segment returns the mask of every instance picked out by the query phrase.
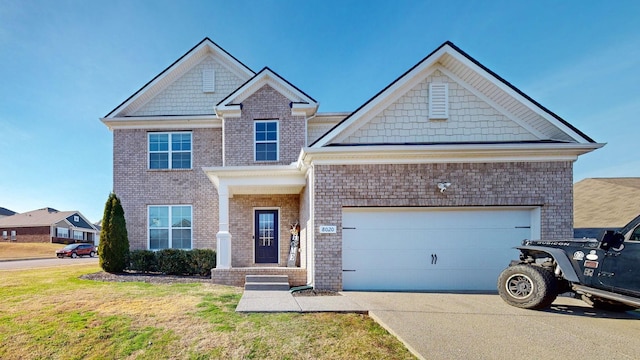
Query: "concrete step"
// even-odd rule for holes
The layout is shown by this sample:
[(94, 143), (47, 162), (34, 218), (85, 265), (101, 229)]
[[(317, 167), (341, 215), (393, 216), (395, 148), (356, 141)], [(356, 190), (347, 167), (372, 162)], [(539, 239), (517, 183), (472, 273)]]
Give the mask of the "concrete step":
[(288, 291), (290, 287), (288, 282), (284, 283), (278, 283), (274, 282), (270, 283), (261, 282), (255, 283), (247, 282), (249, 283), (245, 283), (245, 290), (273, 291), (281, 290)]
[(285, 290), (289, 290), (290, 287), (287, 275), (245, 275), (245, 290), (259, 290), (268, 291)]
[(246, 275), (245, 278), (245, 282), (255, 283), (259, 283), (280, 282), (280, 283), (287, 282), (288, 284), (288, 275)]

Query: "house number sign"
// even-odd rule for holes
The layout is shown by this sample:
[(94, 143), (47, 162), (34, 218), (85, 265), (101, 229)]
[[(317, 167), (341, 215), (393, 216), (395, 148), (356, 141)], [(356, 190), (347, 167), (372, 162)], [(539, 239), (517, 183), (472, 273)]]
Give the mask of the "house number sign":
[(333, 225), (321, 225), (320, 228), (320, 233), (336, 233), (337, 231), (337, 226)]

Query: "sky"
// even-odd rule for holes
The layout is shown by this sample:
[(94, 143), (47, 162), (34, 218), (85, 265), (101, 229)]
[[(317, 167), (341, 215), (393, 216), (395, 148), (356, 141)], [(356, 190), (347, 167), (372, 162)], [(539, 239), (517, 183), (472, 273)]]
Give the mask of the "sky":
[(574, 165), (574, 182), (593, 177), (640, 177), (640, 1), (546, 1), (412, 1), (406, 0), (384, 1), (363, 0), (317, 1), (194, 1), (0, 0), (0, 206), (20, 213), (50, 206), (62, 211), (77, 210), (93, 222), (99, 221), (112, 186), (112, 133), (99, 120), (207, 36), (256, 72), (266, 65), (321, 103), (319, 112), (353, 111), (448, 39), (491, 70), (606, 147), (580, 157)]

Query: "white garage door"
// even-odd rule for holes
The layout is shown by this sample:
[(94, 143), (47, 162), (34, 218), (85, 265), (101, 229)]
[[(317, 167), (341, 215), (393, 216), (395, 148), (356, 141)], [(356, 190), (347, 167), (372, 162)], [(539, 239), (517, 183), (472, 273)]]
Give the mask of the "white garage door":
[(472, 208), (344, 208), (342, 217), (343, 285), (344, 290), (495, 290), (498, 275), (512, 260), (518, 258), (518, 251), (511, 248), (521, 244), (522, 240), (539, 234), (539, 209), (505, 208), (478, 209)]

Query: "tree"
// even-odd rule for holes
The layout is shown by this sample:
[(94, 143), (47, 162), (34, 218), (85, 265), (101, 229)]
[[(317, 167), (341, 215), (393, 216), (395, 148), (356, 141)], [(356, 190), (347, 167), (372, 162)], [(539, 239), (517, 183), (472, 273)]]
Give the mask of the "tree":
[(99, 255), (99, 264), (105, 272), (115, 273), (121, 272), (126, 268), (129, 251), (129, 242), (126, 227), (126, 222), (124, 216), (124, 212), (119, 199), (114, 193), (111, 193), (106, 203), (102, 222), (101, 237), (98, 249)]

